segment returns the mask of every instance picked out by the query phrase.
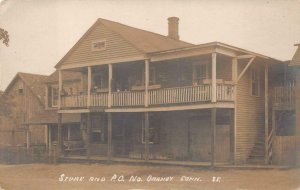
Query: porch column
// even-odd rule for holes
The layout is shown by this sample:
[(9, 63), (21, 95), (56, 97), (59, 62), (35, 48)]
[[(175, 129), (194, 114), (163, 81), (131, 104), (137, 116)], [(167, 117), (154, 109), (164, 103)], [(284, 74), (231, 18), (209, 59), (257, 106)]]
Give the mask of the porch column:
[(300, 166), (300, 70), (299, 65), (296, 69), (294, 66), (294, 68), (296, 75), (295, 95), (295, 99), (296, 107), (295, 105), (296, 119), (296, 165), (299, 166)]
[(51, 125), (47, 125), (48, 135), (48, 147), (50, 151), (52, 147), (52, 140), (51, 129)]
[(230, 128), (230, 160), (232, 164), (235, 164), (235, 138), (236, 140), (235, 136), (236, 132), (235, 134), (235, 118), (236, 112), (235, 114), (235, 109), (231, 109), (230, 122), (231, 123)]
[(145, 161), (147, 162), (149, 159), (149, 112), (145, 112), (144, 123), (145, 121), (144, 125), (145, 123), (144, 128), (145, 126)]
[(112, 64), (108, 64), (108, 108), (111, 108), (112, 104), (112, 81), (113, 75), (112, 68)]
[(216, 93), (217, 89), (216, 80), (216, 56), (217, 56), (215, 52), (213, 53), (212, 54), (212, 84), (211, 88), (212, 88), (211, 92), (212, 92), (211, 102), (216, 102)]
[(108, 149), (107, 156), (109, 161), (111, 161), (112, 157), (112, 113), (109, 112), (107, 116), (108, 116)]
[(269, 106), (268, 101), (269, 103), (268, 87), (269, 89), (268, 80), (268, 66), (266, 63), (265, 68), (265, 100), (264, 98), (265, 104), (265, 164), (268, 164), (269, 160), (269, 140), (268, 142), (269, 136)]
[(149, 82), (149, 60), (147, 60), (149, 59), (145, 60), (145, 97), (144, 102), (145, 100), (145, 107), (148, 107), (149, 103), (149, 94), (148, 90)]
[(62, 151), (63, 142), (62, 133), (62, 114), (60, 113), (58, 113), (58, 141), (57, 150), (58, 156), (61, 155)]
[(45, 108), (49, 108), (49, 96), (48, 98), (49, 94), (49, 88), (48, 83), (45, 88)]
[(91, 126), (92, 128), (91, 123), (91, 117), (90, 113), (87, 113), (86, 117), (87, 117), (86, 123), (87, 127), (87, 142), (86, 146), (87, 150), (87, 159), (89, 159), (91, 154), (91, 145), (90, 147), (91, 141)]
[(59, 89), (58, 102), (58, 109), (61, 109), (61, 105), (62, 107), (61, 102), (62, 104), (61, 100), (62, 86), (62, 70), (60, 69), (58, 70), (59, 82), (59, 86), (58, 84)]
[(216, 142), (216, 108), (212, 108), (211, 111), (211, 166), (214, 167), (216, 162), (216, 154), (215, 150)]
[(87, 107), (90, 107), (91, 105), (91, 88), (92, 78), (91, 80), (92, 76), (92, 69), (89, 65), (88, 70), (88, 78), (87, 93), (87, 97), (88, 95), (87, 100)]
[(231, 121), (232, 126), (231, 130), (232, 136), (232, 160), (233, 164), (235, 164), (236, 146), (236, 135), (237, 117), (237, 88), (238, 84), (237, 80), (238, 76), (238, 61), (236, 57), (233, 57), (232, 60), (232, 81), (234, 86), (233, 87), (233, 94), (234, 104), (234, 108), (232, 112), (232, 123)]
[(30, 128), (28, 124), (26, 127), (26, 139), (27, 149), (31, 148), (30, 147), (31, 139)]

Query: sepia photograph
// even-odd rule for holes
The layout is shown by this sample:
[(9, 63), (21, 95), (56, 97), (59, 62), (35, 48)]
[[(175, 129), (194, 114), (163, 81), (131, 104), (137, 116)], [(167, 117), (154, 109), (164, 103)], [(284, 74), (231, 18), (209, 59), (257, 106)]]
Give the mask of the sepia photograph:
[(300, 0), (167, 0), (163, 1), (129, 0), (0, 0), (0, 190), (184, 190), (300, 190)]

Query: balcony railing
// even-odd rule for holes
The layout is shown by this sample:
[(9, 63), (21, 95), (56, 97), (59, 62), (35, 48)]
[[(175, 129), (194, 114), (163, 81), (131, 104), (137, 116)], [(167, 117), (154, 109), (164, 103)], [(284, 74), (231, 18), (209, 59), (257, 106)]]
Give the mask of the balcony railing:
[(113, 92), (112, 95), (112, 106), (118, 106), (116, 107), (125, 106), (139, 106), (144, 105), (144, 93), (145, 95), (144, 91), (126, 91), (122, 92)]
[[(149, 106), (169, 105), (174, 104), (205, 102), (210, 102), (212, 98), (212, 89), (211, 85), (207, 84), (206, 85), (202, 85), (181, 87), (169, 88), (153, 89), (149, 90)], [(112, 92), (111, 106), (115, 107), (144, 106), (145, 102), (145, 91), (123, 91), (121, 92)], [(70, 96), (62, 96), (62, 107), (72, 108), (73, 107), (87, 107), (87, 95), (74, 95)], [(234, 91), (233, 85), (229, 84), (217, 84), (217, 101), (227, 102), (228, 101), (234, 101), (233, 91)], [(108, 107), (108, 93), (99, 93), (97, 94), (91, 94), (90, 101), (90, 106)]]
[(199, 86), (178, 87), (174, 88), (168, 88), (153, 90), (149, 91), (150, 102), (148, 103), (151, 105), (168, 104), (196, 102), (202, 102), (211, 100), (211, 86), (209, 85), (201, 85)]
[(78, 108), (81, 107), (86, 107), (87, 105), (87, 95), (69, 95), (65, 96), (62, 96), (61, 101), (61, 107), (66, 107), (70, 108), (74, 107)]
[(294, 86), (284, 86), (280, 87), (275, 87), (273, 91), (273, 106), (278, 108), (287, 109), (293, 109), (295, 106), (295, 91)]
[(106, 107), (108, 104), (108, 93), (99, 93), (95, 94), (91, 94), (91, 106)]

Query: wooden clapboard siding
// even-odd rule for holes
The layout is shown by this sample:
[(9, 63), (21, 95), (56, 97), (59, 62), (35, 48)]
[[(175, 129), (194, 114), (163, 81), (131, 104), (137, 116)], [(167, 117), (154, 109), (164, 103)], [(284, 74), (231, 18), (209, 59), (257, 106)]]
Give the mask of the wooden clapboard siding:
[[(256, 97), (251, 95), (251, 83), (250, 79), (251, 75), (250, 67), (238, 83), (237, 90), (237, 107), (236, 140), (236, 153), (235, 157), (237, 163), (244, 163), (250, 155), (252, 150), (256, 144), (264, 142), (264, 73), (263, 66), (253, 63), (252, 67), (253, 66), (258, 66), (260, 73), (260, 96)], [(246, 64), (239, 64), (238, 69), (238, 73), (241, 73)], [(256, 155), (258, 156), (264, 156), (263, 155)]]
[[(11, 111), (5, 115), (0, 116), (0, 130), (20, 130), (26, 128), (23, 124), (27, 122), (30, 118), (43, 110), (45, 106), (41, 102), (28, 86), (18, 77), (15, 82), (13, 82), (12, 86), (6, 93), (9, 108), (6, 108)], [(26, 141), (26, 135), (25, 130), (21, 132), (15, 133), (15, 140), (14, 145), (23, 145)], [(41, 128), (37, 130), (33, 129), (30, 131), (36, 134), (39, 134), (40, 137), (44, 137), (45, 131), (45, 126), (36, 126)], [(0, 145), (7, 145), (12, 143), (12, 137), (9, 137), (5, 140), (1, 140)], [(45, 139), (38, 138), (34, 143), (44, 143)], [(23, 93), (19, 94), (18, 90), (20, 85), (24, 86), (23, 87)]]
[[(94, 27), (86, 37), (82, 39), (75, 49), (68, 55), (62, 64), (67, 65), (75, 63), (80, 63), (85, 64), (83, 63), (93, 62), (101, 60), (106, 60), (110, 59), (126, 57), (131, 56), (141, 55), (141, 52), (134, 47), (128, 42), (125, 40), (118, 34), (110, 30), (102, 24), (98, 23), (96, 27)], [(97, 40), (106, 40), (106, 49), (101, 51), (91, 51), (92, 42)]]

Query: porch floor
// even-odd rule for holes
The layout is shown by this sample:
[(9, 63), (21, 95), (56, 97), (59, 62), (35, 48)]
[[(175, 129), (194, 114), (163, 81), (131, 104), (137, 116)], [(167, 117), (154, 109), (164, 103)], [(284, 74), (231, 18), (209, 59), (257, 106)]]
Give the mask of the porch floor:
[[(59, 157), (59, 162), (68, 163), (118, 163), (140, 165), (146, 164), (149, 165), (155, 165), (176, 166), (192, 167), (207, 168), (211, 168), (211, 163), (209, 162), (183, 161), (161, 160), (150, 160), (146, 162), (145, 160), (134, 159), (126, 158), (118, 158), (116, 157), (112, 158), (109, 162), (107, 157), (99, 156), (90, 156), (90, 159), (85, 156), (61, 156), (63, 157)], [(235, 165), (228, 163), (216, 163), (214, 168), (243, 169), (287, 169), (292, 167), (290, 166), (268, 165), (255, 165), (247, 164), (239, 165)]]

